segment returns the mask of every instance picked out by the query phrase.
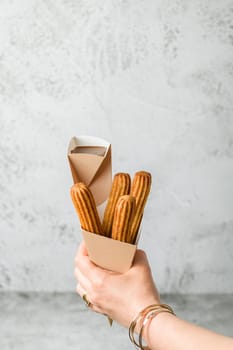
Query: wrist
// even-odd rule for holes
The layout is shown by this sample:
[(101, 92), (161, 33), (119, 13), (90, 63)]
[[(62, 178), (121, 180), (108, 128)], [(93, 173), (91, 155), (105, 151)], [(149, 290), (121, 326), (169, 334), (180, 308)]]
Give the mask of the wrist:
[[(148, 305), (150, 306), (151, 305), (160, 305), (160, 300), (156, 299), (148, 299), (146, 303), (142, 303), (139, 305), (137, 305), (136, 312), (134, 314), (134, 319), (133, 317), (134, 321), (139, 315), (142, 311), (147, 309)], [(140, 322), (137, 322), (135, 327), (135, 331), (138, 335), (140, 331)], [(132, 319), (131, 320), (132, 322)], [(130, 324), (129, 325), (130, 327)]]
[(159, 339), (161, 334), (164, 334), (165, 331), (168, 323), (172, 322), (176, 315), (168, 312), (160, 312), (154, 317), (150, 320), (144, 328), (143, 333), (143, 339), (148, 346), (150, 348), (152, 344), (152, 336), (159, 344)]
[[(175, 315), (174, 312), (170, 306), (165, 304), (152, 304), (141, 310), (137, 316), (131, 323), (129, 329), (129, 337), (132, 343), (139, 349), (146, 349), (143, 344), (143, 339), (150, 341), (149, 337), (150, 331), (150, 326), (152, 321), (158, 317), (158, 315), (165, 313), (166, 314)], [(138, 334), (138, 340), (135, 340), (134, 332), (136, 331)]]

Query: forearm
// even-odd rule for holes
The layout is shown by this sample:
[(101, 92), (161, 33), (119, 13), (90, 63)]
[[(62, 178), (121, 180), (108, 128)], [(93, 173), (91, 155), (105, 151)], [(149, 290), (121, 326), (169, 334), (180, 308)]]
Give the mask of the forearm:
[(144, 338), (149, 347), (153, 350), (223, 350), (233, 350), (233, 338), (225, 337), (182, 320), (175, 316), (167, 313), (161, 313), (153, 318), (151, 322), (144, 331)]

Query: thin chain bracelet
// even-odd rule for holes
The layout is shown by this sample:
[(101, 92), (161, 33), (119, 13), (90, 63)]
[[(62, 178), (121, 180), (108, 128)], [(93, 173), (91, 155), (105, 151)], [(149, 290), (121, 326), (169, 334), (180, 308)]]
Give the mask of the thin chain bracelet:
[[(137, 349), (144, 350), (151, 350), (147, 347), (143, 346), (142, 341), (143, 332), (147, 323), (153, 318), (159, 314), (159, 313), (166, 312), (175, 315), (174, 311), (173, 310), (169, 305), (165, 304), (152, 304), (147, 307), (140, 312), (130, 325), (129, 330), (129, 337), (131, 342), (135, 345)], [(138, 343), (135, 339), (134, 334), (135, 328), (140, 322), (141, 326), (138, 337)]]

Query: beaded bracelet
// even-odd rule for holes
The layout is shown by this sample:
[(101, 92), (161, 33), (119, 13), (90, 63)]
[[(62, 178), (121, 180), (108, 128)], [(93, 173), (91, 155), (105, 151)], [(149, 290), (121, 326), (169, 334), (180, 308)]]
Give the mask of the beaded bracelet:
[[(162, 312), (166, 312), (175, 315), (174, 311), (173, 310), (169, 305), (165, 304), (152, 304), (142, 310), (132, 322), (130, 325), (129, 330), (129, 337), (131, 342), (135, 345), (137, 349), (145, 350), (149, 350), (149, 348), (144, 346), (142, 343), (143, 342), (142, 338), (144, 329), (148, 322), (149, 322), (156, 316), (160, 313)], [(135, 339), (134, 334), (135, 329), (138, 324), (142, 325), (141, 326), (138, 337), (138, 343)]]

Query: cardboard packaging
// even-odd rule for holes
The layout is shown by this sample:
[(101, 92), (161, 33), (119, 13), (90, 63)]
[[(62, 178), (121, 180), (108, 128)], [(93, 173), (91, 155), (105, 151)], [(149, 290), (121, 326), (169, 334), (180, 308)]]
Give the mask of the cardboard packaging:
[(74, 137), (70, 140), (68, 148), (68, 159), (74, 183), (82, 182), (89, 187), (94, 197), (95, 201), (100, 217), (102, 218), (104, 209), (110, 192), (112, 181), (111, 147), (110, 143), (100, 138), (89, 136), (80, 136), (78, 137)]
[[(108, 142), (102, 139), (90, 136), (80, 136), (71, 138), (68, 148), (68, 158), (74, 183), (82, 182), (89, 187), (94, 197), (99, 215), (102, 221), (104, 211), (111, 188), (112, 182), (111, 146)], [(133, 261), (137, 246), (135, 245), (119, 241), (90, 232), (80, 229), (87, 248), (90, 259), (97, 265), (103, 268), (122, 273), (129, 269)]]
[(97, 265), (103, 268), (116, 272), (123, 273), (127, 271), (131, 267), (136, 250), (136, 245), (130, 244), (99, 235), (83, 230), (81, 230), (85, 243), (87, 247), (89, 258)]

